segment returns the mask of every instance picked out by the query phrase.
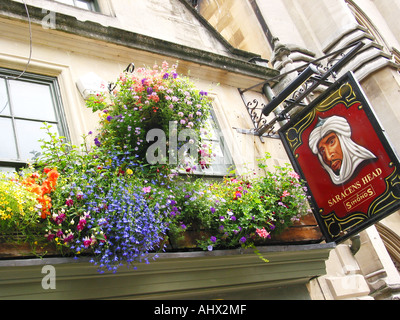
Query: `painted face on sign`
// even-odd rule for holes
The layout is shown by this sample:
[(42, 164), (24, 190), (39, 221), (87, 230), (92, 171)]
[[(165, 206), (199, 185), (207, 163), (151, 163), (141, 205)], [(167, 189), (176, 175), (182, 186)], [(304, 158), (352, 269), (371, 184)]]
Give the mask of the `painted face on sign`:
[(376, 158), (372, 152), (352, 140), (352, 130), (346, 118), (338, 116), (332, 116), (324, 119), (320, 118), (317, 124), (310, 134), (309, 139), (309, 145), (313, 153), (318, 156), (319, 160), (323, 167), (328, 173), (332, 181), (336, 185), (340, 185), (345, 183), (351, 179), (357, 167), (366, 160), (371, 160)]
[(343, 160), (343, 153), (339, 139), (335, 132), (331, 132), (321, 139), (318, 145), (318, 150), (325, 164), (329, 166), (333, 171), (337, 175), (339, 175)]

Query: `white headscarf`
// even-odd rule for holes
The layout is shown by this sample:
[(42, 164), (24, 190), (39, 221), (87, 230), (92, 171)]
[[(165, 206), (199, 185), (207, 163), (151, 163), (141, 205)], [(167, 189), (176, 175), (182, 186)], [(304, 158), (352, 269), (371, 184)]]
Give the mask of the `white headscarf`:
[[(337, 185), (345, 183), (353, 174), (355, 170), (363, 161), (376, 158), (375, 155), (365, 148), (355, 143), (351, 138), (351, 128), (346, 119), (338, 116), (333, 116), (325, 119), (319, 119), (319, 122), (311, 133), (309, 139), (309, 146), (314, 154), (318, 155), (320, 161), (324, 168), (329, 174), (333, 183)], [(339, 174), (337, 176), (332, 169), (324, 162), (322, 156), (318, 150), (318, 144), (322, 138), (334, 131), (338, 137), (343, 153), (343, 159)]]

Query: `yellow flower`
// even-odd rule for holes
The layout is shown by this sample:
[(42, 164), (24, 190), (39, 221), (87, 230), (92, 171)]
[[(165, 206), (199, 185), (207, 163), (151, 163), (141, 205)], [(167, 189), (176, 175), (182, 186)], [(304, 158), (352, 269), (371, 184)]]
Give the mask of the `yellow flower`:
[(127, 169), (126, 172), (126, 174), (131, 175), (133, 174), (133, 171), (131, 169)]

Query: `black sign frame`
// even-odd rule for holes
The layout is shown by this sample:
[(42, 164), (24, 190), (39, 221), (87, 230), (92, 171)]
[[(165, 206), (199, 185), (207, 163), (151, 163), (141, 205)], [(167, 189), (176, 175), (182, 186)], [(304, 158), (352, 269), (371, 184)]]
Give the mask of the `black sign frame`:
[[(306, 183), (310, 197), (310, 205), (312, 210), (326, 241), (340, 243), (353, 236), (391, 214), (400, 209), (400, 163), (399, 158), (393, 149), (367, 98), (352, 72), (348, 72), (323, 93), (300, 112), (292, 117), (290, 121), (279, 130), (279, 135), (291, 162), (295, 170)], [(324, 131), (335, 132), (328, 127), (350, 128), (350, 137), (340, 139), (336, 136), (340, 146), (340, 151), (344, 154), (344, 145), (357, 134), (357, 139), (362, 142), (362, 146), (356, 147), (370, 152), (376, 157), (368, 160), (353, 161), (347, 161), (347, 167), (343, 168), (345, 160), (337, 162), (343, 166), (334, 173), (335, 161), (329, 163), (326, 156), (329, 145), (324, 144), (329, 133), (319, 139), (313, 138)], [(355, 168), (350, 178), (338, 178), (347, 168), (352, 166), (348, 163), (353, 163)], [(376, 146), (370, 145), (374, 141)]]

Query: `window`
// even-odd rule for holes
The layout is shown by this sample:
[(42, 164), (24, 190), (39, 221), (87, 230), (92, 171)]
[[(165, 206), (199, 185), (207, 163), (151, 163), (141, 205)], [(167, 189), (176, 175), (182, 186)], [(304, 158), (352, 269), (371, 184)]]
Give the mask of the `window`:
[(83, 9), (91, 11), (99, 11), (98, 8), (96, 1), (92, 0), (54, 0), (57, 2), (77, 7)]
[[(206, 157), (207, 166), (203, 166), (197, 162), (194, 166), (190, 162), (190, 158), (188, 158), (186, 165), (196, 168), (192, 171), (195, 175), (202, 175), (216, 177), (221, 177), (227, 175), (234, 166), (233, 160), (230, 154), (223, 135), (217, 121), (216, 116), (213, 110), (211, 110), (211, 115), (207, 122), (203, 125), (203, 131), (200, 138), (203, 143), (211, 148), (213, 156), (210, 162)], [(200, 154), (198, 160), (201, 161), (203, 159)]]
[(31, 74), (27, 74), (22, 78), (15, 80), (16, 73), (10, 70), (0, 69), (0, 171), (10, 171), (25, 165), (27, 161), (31, 160), (40, 155), (41, 150), (39, 140), (47, 138), (46, 131), (42, 129), (44, 121), (53, 126), (52, 130), (62, 136), (66, 136), (67, 130), (61, 106), (60, 96), (56, 79), (49, 77)]

